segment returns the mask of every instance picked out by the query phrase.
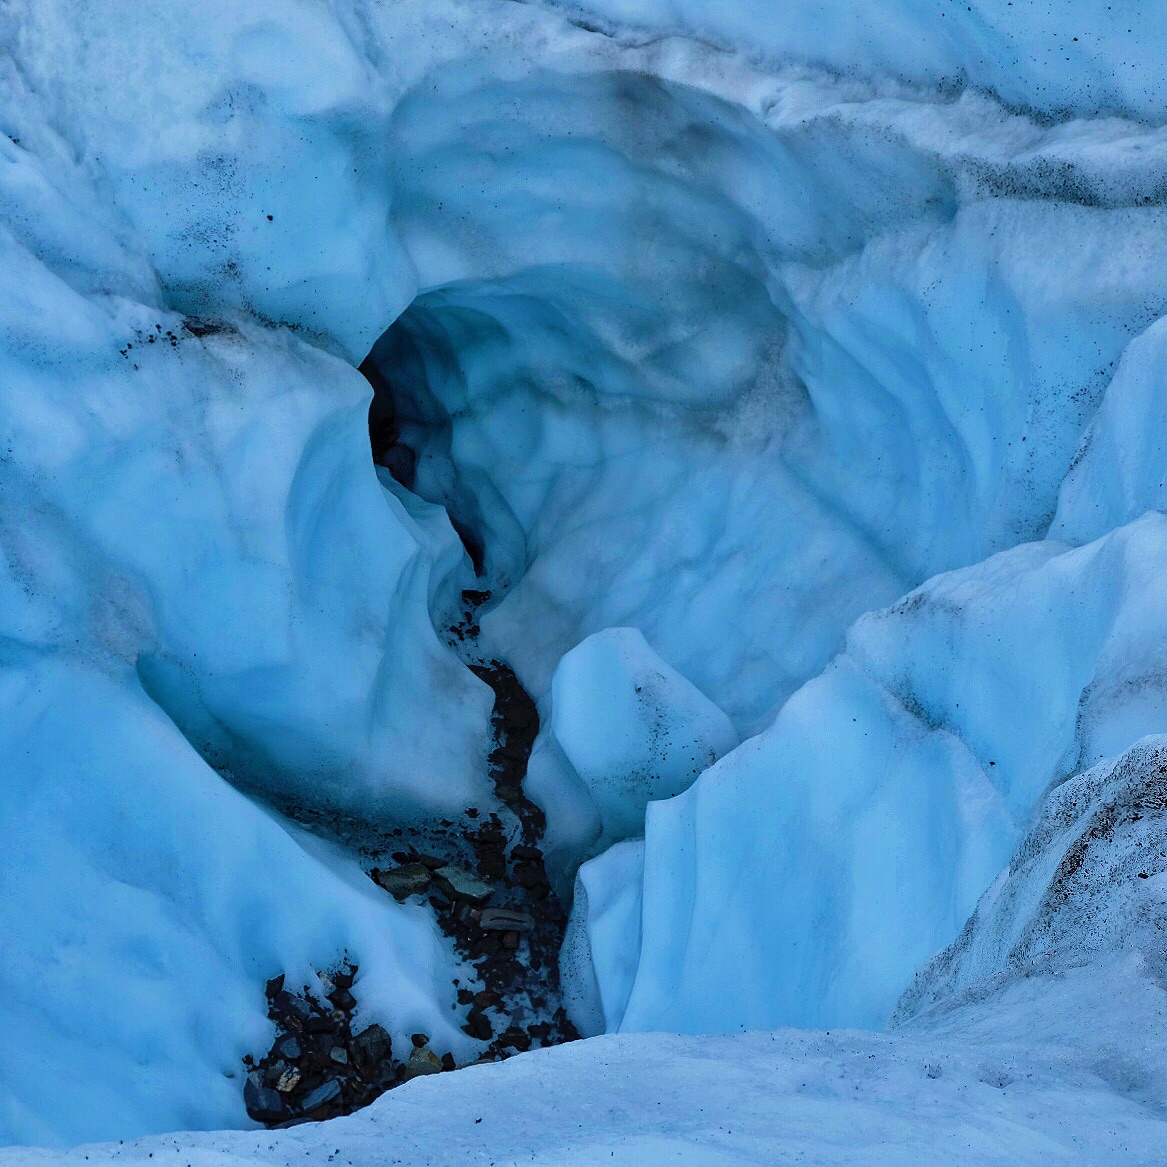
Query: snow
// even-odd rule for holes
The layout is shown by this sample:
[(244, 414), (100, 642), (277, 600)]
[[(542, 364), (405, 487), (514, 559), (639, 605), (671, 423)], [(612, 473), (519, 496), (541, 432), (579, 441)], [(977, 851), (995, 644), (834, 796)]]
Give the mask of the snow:
[(657, 33), (675, 30), (784, 61), (797, 60), (849, 75), (886, 75), (923, 85), (975, 86), (993, 92), (1009, 105), (1051, 113), (1116, 111), (1160, 119), (1167, 110), (1154, 78), (1166, 64), (1158, 39), (1141, 34), (1161, 23), (1165, 11), (1160, 1), (1102, 7), (1087, 0), (1054, 0), (1038, 5), (997, 0), (951, 5), (937, 1), (886, 0), (858, 5), (847, 0), (795, 0), (777, 7), (762, 0), (588, 0), (571, 6), (606, 19), (618, 31), (622, 24)]
[[(526, 790), (546, 810), (548, 869), (577, 898), (563, 956), (569, 1008), (583, 1032), (620, 1035), (405, 1087), (367, 1114), (313, 1131), (203, 1136), (147, 1144), (160, 1161), (284, 1162), (341, 1138), (353, 1160), (443, 1162), (484, 1151), (499, 1161), (772, 1161), (1149, 1162), (1162, 1145), (1161, 990), (1129, 948), (1159, 896), (1159, 874), (1106, 902), (1109, 932), (1063, 916), (1053, 944), (1069, 963), (1002, 978), (1060, 849), (1048, 818), (1110, 795), (1114, 759), (1167, 726), (1162, 318), (1167, 310), (1162, 5), (1006, 4), (593, 0), (583, 7), (468, 0), (374, 1), (12, 0), (0, 14), (0, 683), (5, 693), (0, 756), (0, 1141), (53, 1144), (243, 1124), (239, 1059), (269, 1039), (262, 983), (277, 970), (305, 980), (346, 954), (360, 963), (362, 1015), (462, 1053), (468, 1044), (448, 1016), (453, 961), (421, 909), (394, 904), (361, 875), (353, 853), (295, 827), (282, 811), (361, 839), (494, 804), (485, 774), (491, 695), (439, 636), (464, 586), (489, 585), (482, 648), (514, 664), (543, 715)], [(365, 428), (370, 388), (354, 369), (374, 344), (419, 464), (413, 493), (373, 471)], [(836, 1025), (883, 1027), (920, 968), (933, 1011), (892, 1033), (836, 1033)], [(485, 578), (477, 581), (450, 519), (485, 539)]]
[(6, 951), (0, 974), (5, 1029), (0, 1050), (0, 1122), (5, 1141), (64, 1143), (149, 1131), (247, 1124), (241, 1093), (242, 1054), (267, 1046), (275, 1031), (266, 1019), (263, 980), (286, 970), (290, 983), (315, 982), (315, 973), (347, 956), (360, 962), (359, 990), (365, 1017), (387, 1021), (401, 1043), (418, 1030), (432, 1034), (436, 1045), (464, 1050), (467, 1043), (436, 1003), (438, 986), (453, 974), (452, 962), (420, 909), (390, 908), (351, 859), (289, 829), (218, 778), (128, 675), (113, 679), (81, 666), (27, 654), (2, 670), (6, 811), (0, 833), (4, 895), (0, 909)]
[[(1050, 541), (1024, 545), (974, 566), (938, 577), (891, 608), (862, 618), (848, 634), (847, 650), (785, 705), (772, 727), (724, 757), (681, 796), (648, 807), (639, 918), (619, 936), (605, 922), (589, 936), (595, 969), (602, 970), (639, 943), (639, 962), (622, 1015), (621, 1030), (724, 1031), (786, 1024), (882, 1026), (916, 968), (955, 937), (993, 877), (1006, 865), (1046, 788), (1101, 759), (1117, 755), (1167, 719), (1164, 565), (1167, 561), (1167, 519), (1153, 514), (1077, 550)], [(603, 856), (586, 865), (589, 904), (598, 885), (606, 902), (628, 897), (607, 884), (628, 880), (627, 864)]]
[(86, 1163), (153, 1167), (235, 1167), (327, 1161), (361, 1167), (392, 1163), (405, 1167), (536, 1163), (544, 1167), (610, 1163), (651, 1167), (807, 1163), (822, 1167), (936, 1167), (1023, 1167), (1053, 1164), (1079, 1167), (1149, 1167), (1162, 1161), (1164, 992), (1128, 965), (1032, 981), (951, 1014), (942, 1026), (890, 1033), (783, 1031), (726, 1037), (624, 1035), (599, 1038), (410, 1083), (349, 1118), (277, 1132), (230, 1132), (165, 1136), (123, 1144), (87, 1145), (72, 1151), (0, 1151), (0, 1164), (36, 1167)]
[(643, 834), (645, 809), (650, 801), (669, 798), (683, 792), (701, 772), (739, 743), (729, 718), (682, 676), (658, 658), (637, 629), (610, 629), (587, 638), (562, 658), (553, 677), (550, 731), (592, 798), (600, 814), (604, 839), (608, 842)]

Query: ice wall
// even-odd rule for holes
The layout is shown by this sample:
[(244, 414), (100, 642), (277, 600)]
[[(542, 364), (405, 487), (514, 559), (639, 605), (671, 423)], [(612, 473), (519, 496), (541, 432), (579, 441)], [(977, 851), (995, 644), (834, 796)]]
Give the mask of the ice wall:
[(954, 5), (938, 0), (888, 0), (859, 4), (844, 0), (796, 0), (779, 6), (759, 0), (590, 0), (570, 6), (606, 21), (610, 29), (630, 28), (643, 32), (680, 31), (784, 62), (793, 60), (853, 76), (885, 75), (920, 85), (951, 89), (968, 86), (992, 91), (1007, 104), (1053, 114), (1118, 112), (1159, 119), (1167, 112), (1164, 96), (1154, 80), (1167, 64), (1159, 38), (1146, 34), (1163, 20), (1166, 11), (1160, 1), (1100, 6), (1085, 0), (1057, 0), (1039, 5), (990, 0)]
[[(563, 655), (600, 629), (629, 626), (751, 738), (677, 799), (649, 806), (647, 834), (585, 868), (573, 944), (589, 1028), (880, 1021), (916, 965), (952, 938), (1013, 845), (1044, 786), (1161, 724), (1158, 520), (1138, 517), (1161, 502), (1159, 326), (1165, 303), (1159, 7), (858, 5), (606, 7), (600, 32), (537, 5), (451, 0), (430, 3), (14, 0), (0, 14), (0, 545), (0, 633), (9, 706), (1, 761), (5, 988), (0, 998), (1, 1135), (40, 1142), (243, 1121), (228, 1069), (263, 1032), (262, 981), (278, 968), (318, 968), (346, 950), (361, 962), (376, 1019), (440, 1035), (437, 951), (427, 925), (357, 889), (352, 872), (238, 793), (369, 826), (489, 805), (481, 776), (490, 695), (443, 647), (432, 627), (471, 571), (439, 502), (486, 539), (488, 581), (510, 592), (484, 622), (486, 646), (511, 658), (554, 720), (551, 680)], [(364, 432), (368, 388), (351, 367), (378, 343), (419, 459), (416, 496), (377, 485)], [(532, 773), (568, 870), (599, 815), (546, 738)]]
[[(772, 728), (722, 759), (682, 796), (648, 807), (641, 906), (619, 936), (598, 927), (592, 937), (595, 968), (605, 968), (635, 945), (641, 953), (626, 1005), (621, 1012), (623, 1029), (731, 1030), (789, 1023), (814, 1026), (881, 1025), (916, 968), (957, 933), (991, 879), (1007, 862), (1031, 813), (1049, 786), (1163, 728), (1167, 707), (1162, 681), (1167, 645), (1162, 589), (1167, 526), (1156, 514), (1075, 551), (1051, 542), (1024, 545), (973, 567), (939, 577), (885, 612), (864, 617), (849, 633), (846, 652), (786, 704)], [(585, 866), (580, 878), (613, 901), (628, 864), (605, 855)]]

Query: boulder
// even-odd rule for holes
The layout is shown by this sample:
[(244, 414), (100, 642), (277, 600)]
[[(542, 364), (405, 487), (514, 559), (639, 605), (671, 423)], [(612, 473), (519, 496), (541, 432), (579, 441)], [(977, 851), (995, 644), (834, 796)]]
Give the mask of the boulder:
[(279, 1122), (288, 1117), (287, 1108), (283, 1099), (277, 1091), (265, 1085), (257, 1070), (248, 1075), (244, 1085), (244, 1101), (248, 1114), (257, 1121), (265, 1123)]
[(428, 1047), (420, 1047), (414, 1049), (405, 1068), (405, 1081), (416, 1077), (444, 1072), (442, 1062)]
[(445, 894), (452, 899), (469, 903), (475, 906), (485, 905), (493, 893), (493, 889), (477, 877), (454, 865), (448, 864), (432, 872), (434, 881)]
[(352, 1048), (360, 1065), (371, 1067), (388, 1060), (391, 1056), (392, 1047), (390, 1034), (380, 1024), (372, 1024), (353, 1039)]
[(422, 894), (429, 889), (430, 881), (430, 869), (421, 862), (408, 862), (387, 870), (373, 869), (371, 873), (373, 880), (400, 901), (414, 894)]
[(340, 1097), (341, 1089), (340, 1083), (334, 1079), (324, 1083), (310, 1092), (302, 1101), (302, 1110), (307, 1114)]

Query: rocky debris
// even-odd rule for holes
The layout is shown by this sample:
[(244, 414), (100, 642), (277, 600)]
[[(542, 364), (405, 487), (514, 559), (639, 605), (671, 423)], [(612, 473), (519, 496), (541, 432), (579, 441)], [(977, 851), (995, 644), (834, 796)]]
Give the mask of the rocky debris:
[(455, 865), (447, 864), (433, 871), (433, 880), (437, 887), (451, 899), (468, 903), (475, 906), (486, 905), (494, 891), (491, 886)]
[(442, 1061), (426, 1046), (414, 1047), (403, 1074), (406, 1081), (419, 1076), (435, 1074), (443, 1072), (444, 1068)]
[(306, 986), (299, 994), (285, 988), (283, 975), (267, 983), (269, 1014), (279, 1031), (270, 1051), (258, 1064), (244, 1058), (249, 1071), (244, 1086), (244, 1102), (251, 1117), (272, 1127), (339, 1116), (363, 1107), (386, 1090), (418, 1075), (456, 1068), (449, 1053), (440, 1058), (428, 1046), (426, 1035), (414, 1035), (414, 1048), (405, 1064), (393, 1061), (391, 1035), (378, 1023), (353, 1033), (352, 1021), (357, 1002), (352, 989), (357, 968), (350, 967), (317, 976), (326, 999), (316, 998)]
[(421, 862), (404, 862), (388, 870), (373, 868), (370, 874), (375, 881), (399, 901), (403, 901), (411, 895), (423, 894), (429, 890), (431, 879), (430, 868)]
[(367, 1071), (388, 1060), (391, 1055), (391, 1038), (387, 1031), (378, 1024), (372, 1024), (354, 1038), (351, 1047), (355, 1065)]
[[(454, 983), (458, 1006), (467, 1010), (462, 1030), (486, 1046), (478, 1061), (494, 1061), (535, 1047), (557, 1044), (578, 1037), (559, 1001), (558, 956), (567, 918), (547, 879), (540, 842), (546, 825), (542, 812), (524, 795), (522, 784), (539, 725), (537, 709), (509, 666), (493, 660), (469, 665), (495, 692), (490, 772), (502, 809), (490, 814), (470, 806), (459, 824), (447, 821), (424, 836), (400, 826), (383, 836), (384, 844), (367, 850), (382, 865), (370, 867), (369, 876), (399, 903), (417, 896), (428, 902), (462, 959), (472, 967), (480, 988)], [(323, 1001), (308, 989), (292, 992), (281, 975), (267, 983), (269, 1015), (278, 1028), (272, 1048), (258, 1064), (248, 1057), (244, 1099), (251, 1117), (272, 1127), (345, 1115), (364, 1106), (386, 1090), (417, 1077), (456, 1069), (453, 1055), (431, 1050), (426, 1034), (413, 1034), (413, 1047), (404, 1061), (394, 1060), (390, 1034), (378, 1023), (353, 1033), (355, 966), (318, 974)], [(467, 591), (467, 616), (452, 632), (456, 640), (471, 640), (479, 634), (475, 611), (491, 594)]]
[[(462, 959), (471, 964), (484, 987), (476, 992), (456, 984), (458, 1005), (469, 1007), (462, 1030), (488, 1045), (480, 1060), (494, 1060), (528, 1048), (562, 1043), (578, 1036), (559, 1003), (558, 956), (567, 918), (549, 883), (540, 846), (545, 828), (544, 814), (523, 792), (523, 782), (540, 723), (536, 705), (511, 668), (498, 660), (471, 659), (468, 666), (494, 690), (493, 745), (487, 761), (502, 811), (488, 814), (470, 806), (460, 824), (444, 823), (447, 833), (430, 837), (425, 851), (418, 847), (393, 851), (394, 868), (372, 870), (374, 880), (400, 900), (408, 894), (425, 896)], [(449, 644), (469, 653), (479, 632), (477, 610), (492, 597), (488, 591), (464, 591), (465, 616), (450, 629)], [(449, 849), (448, 859), (430, 852)]]
[(323, 1083), (304, 1097), (302, 1105), (306, 1113), (310, 1113), (339, 1098), (342, 1092), (342, 1088), (338, 1080), (332, 1079)]
[(281, 1122), (287, 1115), (284, 1099), (274, 1090), (264, 1084), (263, 1077), (258, 1070), (253, 1070), (247, 1076), (244, 1086), (244, 1102), (250, 1116), (258, 1121), (269, 1123)]
[(533, 930), (535, 926), (534, 917), (527, 912), (501, 908), (484, 908), (480, 913), (478, 919), (478, 926), (485, 931), (509, 931), (524, 932)]
[(301, 1056), (302, 1048), (294, 1035), (287, 1035), (276, 1042), (273, 1049), (277, 1056), (295, 1062)]

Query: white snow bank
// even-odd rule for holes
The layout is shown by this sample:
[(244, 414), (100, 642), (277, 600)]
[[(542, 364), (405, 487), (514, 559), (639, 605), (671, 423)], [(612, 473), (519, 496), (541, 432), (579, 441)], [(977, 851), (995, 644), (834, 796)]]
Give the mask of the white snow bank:
[(0, 819), (0, 926), (5, 954), (0, 966), (0, 1142), (59, 1143), (177, 1129), (248, 1125), (242, 1102), (242, 1055), (263, 1053), (273, 1036), (263, 992), (264, 980), (284, 970), (294, 986), (347, 957), (361, 964), (356, 989), (364, 1019), (381, 1021), (406, 1045), (410, 1031), (430, 1033), (436, 1046), (462, 1050), (468, 1043), (439, 1005), (441, 985), (453, 974), (452, 962), (423, 911), (394, 905), (353, 864), (317, 842), (301, 841), (212, 772), (128, 675), (110, 679), (84, 666), (15, 650), (9, 640), (0, 681), (5, 716), (0, 727), (0, 771), (6, 811)]
[(790, 0), (780, 5), (758, 0), (575, 0), (568, 7), (605, 18), (618, 30), (623, 24), (655, 32), (680, 31), (764, 55), (773, 61), (794, 60), (865, 78), (883, 74), (947, 91), (963, 84), (991, 90), (1007, 104), (1050, 112), (1098, 113), (1113, 110), (1161, 120), (1167, 113), (1167, 102), (1158, 81), (1167, 67), (1167, 53), (1156, 33), (1167, 17), (1162, 0), (1101, 6), (1088, 0), (1050, 0), (1044, 4), (1015, 3), (1010, 0), (976, 0), (958, 5), (936, 0), (880, 0), (859, 4), (846, 0)]
[[(603, 988), (605, 1016), (622, 1014), (621, 1030), (725, 1031), (771, 1025), (881, 1025), (918, 965), (955, 937), (980, 895), (1010, 856), (1028, 817), (1048, 786), (1101, 758), (1117, 755), (1145, 733), (1167, 731), (1167, 518), (1153, 514), (1079, 550), (1050, 542), (1024, 545), (971, 568), (938, 577), (892, 608), (860, 619), (848, 636), (846, 653), (787, 702), (773, 727), (723, 758), (683, 795), (648, 807), (640, 912), (623, 912), (624, 934), (588, 930), (595, 974), (627, 964), (627, 952), (639, 944), (639, 962), (626, 1007), (610, 1006), (611, 985)], [(605, 886), (629, 879), (626, 863), (600, 857), (587, 865), (588, 901), (627, 902), (627, 891)]]
[(0, 1164), (16, 1166), (245, 1167), (331, 1161), (356, 1167), (463, 1167), (467, 1164), (535, 1164), (539, 1167), (739, 1167), (800, 1162), (833, 1167), (1158, 1167), (1167, 1135), (1164, 992), (1127, 964), (1057, 978), (1038, 978), (949, 1015), (942, 1027), (891, 1034), (783, 1031), (728, 1037), (624, 1035), (594, 1039), (410, 1083), (349, 1118), (281, 1131), (175, 1135), (64, 1152), (0, 1151)]
[(605, 842), (642, 834), (647, 803), (682, 793), (702, 771), (739, 743), (727, 716), (652, 651), (640, 631), (633, 629), (610, 629), (589, 637), (563, 657), (553, 678), (550, 730), (599, 810)]

